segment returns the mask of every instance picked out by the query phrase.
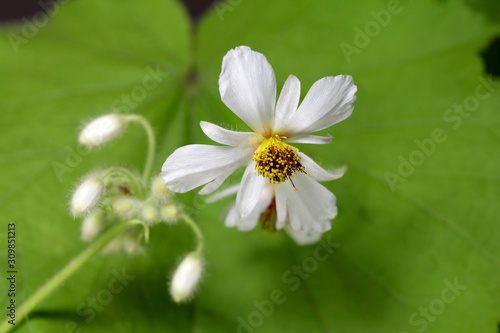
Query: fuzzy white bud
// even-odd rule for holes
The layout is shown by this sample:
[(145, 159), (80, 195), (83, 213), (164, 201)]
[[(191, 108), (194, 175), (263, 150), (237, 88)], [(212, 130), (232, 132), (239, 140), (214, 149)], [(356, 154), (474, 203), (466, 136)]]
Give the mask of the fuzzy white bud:
[(141, 213), (142, 217), (145, 221), (150, 223), (154, 222), (158, 220), (158, 211), (156, 207), (148, 205), (147, 205), (142, 208), (142, 212)]
[(133, 212), (136, 205), (136, 201), (132, 199), (127, 197), (119, 197), (112, 202), (112, 205), (113, 209), (117, 215), (127, 218), (130, 217)]
[(76, 217), (81, 216), (87, 213), (96, 206), (99, 202), (104, 192), (104, 186), (102, 181), (98, 178), (90, 177), (83, 181), (78, 187), (74, 193), (71, 200), (70, 205), (70, 209), (73, 216)]
[(180, 302), (187, 301), (194, 293), (201, 279), (203, 268), (203, 261), (197, 254), (191, 253), (183, 260), (175, 272), (171, 283), (170, 290), (171, 295), (175, 302), (179, 303)]
[(126, 123), (120, 114), (108, 114), (99, 117), (93, 120), (84, 127), (80, 134), (78, 139), (79, 143), (91, 147), (98, 146), (112, 140), (118, 136), (124, 131), (126, 127)]
[(172, 193), (166, 186), (161, 176), (158, 176), (153, 179), (151, 187), (152, 194), (156, 197), (161, 198), (170, 196)]
[(160, 212), (162, 220), (166, 222), (170, 222), (171, 223), (176, 222), (180, 215), (180, 209), (176, 203), (171, 202), (164, 205), (160, 208)]
[(96, 238), (96, 237), (102, 229), (103, 219), (103, 212), (100, 210), (98, 210), (85, 217), (82, 223), (81, 230), (81, 239), (88, 242)]

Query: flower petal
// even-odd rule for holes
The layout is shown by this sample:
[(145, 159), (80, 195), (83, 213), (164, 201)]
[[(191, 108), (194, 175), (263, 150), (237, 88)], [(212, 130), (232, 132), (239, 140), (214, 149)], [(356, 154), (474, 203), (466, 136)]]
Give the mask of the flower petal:
[(323, 234), (319, 232), (309, 231), (307, 232), (303, 231), (299, 231), (295, 230), (289, 226), (288, 225), (285, 229), (285, 230), (295, 242), (299, 245), (309, 245), (313, 244), (317, 242), (321, 239), (322, 235)]
[(295, 135), (305, 134), (321, 130), (341, 121), (350, 116), (354, 108), (353, 104), (356, 99), (356, 94), (357, 88), (350, 75), (340, 75), (333, 77), (325, 77), (315, 82), (297, 110), (287, 121), (284, 131), (290, 138)]
[(299, 103), (300, 97), (300, 82), (294, 75), (290, 75), (286, 81), (283, 87), (276, 105), (275, 116), (274, 128), (273, 133), (279, 133), (286, 122), (286, 120), (294, 114), (297, 109)]
[(199, 192), (200, 195), (206, 195), (211, 193), (219, 188), (222, 184), (234, 171), (240, 167), (242, 165), (235, 163), (232, 164), (227, 166), (224, 174), (222, 174), (218, 175), (215, 179), (204, 186)]
[(240, 185), (236, 184), (228, 187), (212, 195), (206, 199), (207, 204), (208, 203), (212, 203), (237, 193)]
[(249, 215), (242, 219), (237, 212), (236, 205), (232, 205), (225, 220), (225, 225), (229, 227), (236, 226), (239, 230), (246, 231), (253, 229), (257, 224), (259, 220), (261, 215), (267, 208), (270, 204), (273, 198), (274, 194), (271, 186), (266, 186), (263, 190), (259, 199), (255, 207)]
[(224, 179), (239, 167), (243, 165), (250, 160), (254, 150), (250, 148), (203, 145), (196, 144), (182, 147), (174, 151), (167, 159), (163, 165), (161, 175), (167, 187), (174, 192), (184, 193), (208, 182), (218, 177), (224, 177)]
[(285, 140), (283, 140), (287, 143), (298, 143), (317, 144), (328, 144), (332, 142), (333, 137), (331, 136), (326, 136), (306, 135), (298, 135), (300, 136), (295, 136), (289, 139)]
[(223, 58), (222, 69), (219, 79), (219, 89), (223, 103), (256, 132), (260, 132), (272, 128), (274, 116), (274, 112), (276, 100), (276, 80), (274, 72), (266, 57), (260, 53), (253, 51), (248, 46), (240, 46), (229, 51)]
[(339, 168), (327, 171), (320, 166), (309, 157), (305, 154), (301, 152), (298, 152), (299, 157), (301, 158), (301, 162), (305, 169), (305, 172), (309, 174), (314, 180), (321, 181), (329, 181), (341, 178), (347, 170), (347, 166), (343, 166)]
[(250, 214), (255, 207), (260, 198), (260, 197), (265, 186), (269, 181), (265, 178), (256, 174), (254, 170), (255, 168), (255, 163), (253, 160), (247, 167), (244, 174), (237, 194), (236, 201), (236, 206), (240, 217), (244, 218)]
[(224, 221), (225, 226), (230, 227), (236, 227), (239, 223), (241, 219), (238, 213), (236, 208), (236, 204), (235, 204), (230, 205), (230, 206)]
[(294, 178), (294, 184), (298, 191), (294, 191), (292, 186), (286, 182), (281, 184), (275, 185), (276, 197), (276, 201), (283, 200), (279, 197), (284, 196), (287, 203), (289, 225), (295, 230), (300, 231), (324, 232), (331, 228), (331, 220), (337, 215), (336, 198), (329, 190), (311, 178), (299, 172)]
[(285, 190), (285, 186), (276, 186), (274, 187), (275, 191), (275, 195), (277, 215), (276, 222), (276, 229), (280, 230), (280, 229), (284, 228), (285, 225), (287, 221), (288, 216), (288, 212), (286, 196), (284, 192)]
[(233, 146), (247, 146), (252, 144), (258, 141), (259, 137), (256, 133), (250, 132), (240, 132), (228, 130), (216, 125), (209, 122), (201, 121), (200, 126), (205, 134), (211, 139), (216, 142), (221, 144)]

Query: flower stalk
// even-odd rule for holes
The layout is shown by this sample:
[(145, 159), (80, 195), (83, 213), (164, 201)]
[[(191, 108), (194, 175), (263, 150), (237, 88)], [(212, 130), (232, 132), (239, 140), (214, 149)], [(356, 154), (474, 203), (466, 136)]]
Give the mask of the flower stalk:
[(147, 135), (148, 143), (148, 149), (147, 156), (143, 172), (142, 181), (147, 182), (151, 174), (153, 164), (156, 150), (156, 141), (153, 129), (150, 124), (148, 120), (144, 117), (137, 114), (125, 116), (125, 120), (129, 122), (134, 122), (140, 124), (144, 129)]
[[(94, 242), (76, 257), (72, 260), (60, 271), (43, 285), (33, 294), (29, 297), (17, 311), (17, 315), (20, 321), (24, 320), (32, 310), (50, 294), (81, 268), (86, 263), (96, 254), (101, 250), (112, 240), (128, 227), (137, 225), (135, 221), (130, 222), (116, 223), (111, 227)], [(16, 326), (10, 325), (7, 318), (0, 326), (0, 332), (7, 332)]]
[(185, 213), (183, 211), (182, 216), (183, 220), (185, 221), (187, 225), (191, 228), (196, 237), (197, 241), (197, 245), (196, 249), (194, 253), (201, 258), (203, 253), (204, 247), (204, 238), (202, 233), (199, 227), (194, 221), (194, 220)]

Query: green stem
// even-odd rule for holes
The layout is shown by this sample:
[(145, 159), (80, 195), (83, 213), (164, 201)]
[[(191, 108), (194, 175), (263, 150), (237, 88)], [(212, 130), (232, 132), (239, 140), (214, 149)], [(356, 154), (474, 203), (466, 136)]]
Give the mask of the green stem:
[[(108, 244), (113, 239), (125, 229), (131, 225), (131, 223), (117, 223), (109, 229), (87, 248), (70, 262), (60, 271), (49, 280), (27, 299), (18, 310), (17, 313), (18, 322), (20, 322), (42, 301), (72, 275), (90, 259)], [(8, 323), (9, 317), (0, 326), (0, 332), (7, 332), (16, 326)]]
[(188, 226), (192, 229), (194, 233), (197, 238), (197, 242), (198, 242), (195, 252), (199, 257), (202, 257), (202, 255), (204, 247), (204, 238), (202, 233), (199, 227), (186, 213), (182, 213), (182, 217)]
[(156, 141), (153, 129), (147, 119), (141, 115), (133, 114), (134, 115), (129, 115), (124, 118), (128, 121), (138, 123), (142, 125), (146, 132), (148, 140), (148, 151), (144, 169), (143, 172), (143, 181), (146, 183), (150, 177), (155, 155), (156, 149)]
[(128, 170), (124, 168), (116, 167), (112, 167), (107, 169), (101, 174), (101, 177), (107, 177), (113, 174), (119, 174), (124, 176), (129, 182), (132, 188), (132, 192), (138, 196), (142, 198), (144, 198), (146, 194), (145, 189), (143, 184), (139, 183), (139, 179), (131, 172)]
[(141, 220), (137, 219), (134, 219), (129, 221), (129, 223), (139, 225), (143, 227), (144, 235), (143, 233), (145, 243), (147, 244), (149, 241), (149, 225), (145, 222)]

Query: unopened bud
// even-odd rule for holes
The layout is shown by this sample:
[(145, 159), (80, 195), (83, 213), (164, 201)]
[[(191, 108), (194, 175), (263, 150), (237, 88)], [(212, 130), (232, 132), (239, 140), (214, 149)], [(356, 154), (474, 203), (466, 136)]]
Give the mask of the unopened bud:
[(158, 210), (153, 206), (148, 205), (144, 206), (141, 213), (142, 213), (142, 218), (147, 222), (154, 222), (158, 220)]
[(102, 229), (103, 219), (103, 213), (101, 210), (97, 210), (85, 217), (82, 223), (81, 230), (81, 239), (85, 241), (90, 241), (94, 239), (99, 233)]
[(116, 214), (122, 217), (129, 217), (133, 211), (135, 207), (135, 200), (132, 199), (127, 197), (119, 197), (113, 201), (112, 206)]
[(175, 272), (171, 283), (170, 290), (171, 295), (175, 302), (179, 303), (180, 302), (187, 301), (194, 293), (201, 279), (203, 268), (203, 262), (199, 255), (195, 253), (191, 253), (183, 260)]
[(124, 131), (126, 127), (126, 123), (123, 119), (121, 115), (117, 114), (109, 114), (98, 117), (85, 126), (81, 132), (78, 139), (79, 143), (91, 147), (98, 146), (112, 140), (118, 136)]
[(76, 190), (73, 195), (70, 204), (70, 209), (73, 216), (76, 217), (86, 214), (98, 204), (104, 192), (104, 186), (102, 181), (98, 178), (90, 177), (92, 178), (88, 178), (81, 183)]
[(166, 186), (161, 176), (158, 176), (153, 179), (151, 187), (152, 194), (156, 197), (160, 198), (167, 197), (173, 193), (166, 187)]
[(174, 222), (179, 218), (180, 214), (180, 209), (176, 203), (171, 202), (166, 204), (161, 207), (160, 212), (163, 221), (168, 222)]

